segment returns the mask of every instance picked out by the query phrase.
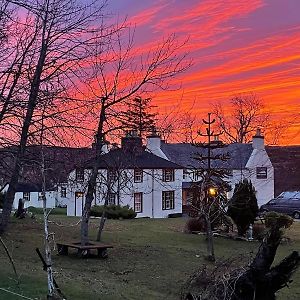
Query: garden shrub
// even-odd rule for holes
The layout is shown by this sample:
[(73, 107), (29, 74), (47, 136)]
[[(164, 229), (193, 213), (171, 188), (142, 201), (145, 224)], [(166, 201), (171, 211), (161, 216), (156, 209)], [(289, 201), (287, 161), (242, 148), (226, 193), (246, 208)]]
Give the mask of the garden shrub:
[(188, 233), (192, 233), (193, 231), (197, 231), (206, 232), (206, 223), (204, 219), (205, 218), (190, 218), (189, 220), (188, 218), (185, 228), (185, 232)]
[(91, 210), (91, 216), (97, 217), (101, 217), (103, 213), (104, 208), (105, 210), (107, 219), (132, 219), (136, 217), (136, 212), (131, 208), (127, 205), (126, 206), (114, 205), (110, 205), (106, 206), (106, 207), (102, 205), (103, 206), (93, 206)]
[(172, 214), (168, 214), (168, 218), (177, 218), (182, 217), (182, 213), (170, 213)]
[(232, 218), (236, 225), (238, 230), (238, 234), (241, 236), (245, 235), (246, 232), (250, 224), (253, 224), (259, 210), (258, 207), (256, 195), (256, 192), (251, 182), (246, 179), (236, 184), (233, 195), (229, 203), (227, 214)]
[[(68, 209), (64, 208), (57, 207), (52, 209), (50, 214), (53, 215), (65, 215), (67, 214), (67, 210)], [(39, 215), (37, 214), (43, 214), (43, 208), (39, 208), (31, 206), (30, 205), (27, 209), (27, 211), (31, 213), (37, 215), (35, 214)]]

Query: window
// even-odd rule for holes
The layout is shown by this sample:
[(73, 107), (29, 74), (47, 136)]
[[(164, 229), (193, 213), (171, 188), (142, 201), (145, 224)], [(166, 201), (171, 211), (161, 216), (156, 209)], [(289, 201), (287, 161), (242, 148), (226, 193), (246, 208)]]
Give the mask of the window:
[(256, 175), (257, 179), (266, 179), (267, 177), (267, 168), (265, 167), (257, 167), (256, 170)]
[(39, 192), (38, 195), (38, 201), (43, 201), (43, 196), (41, 192)]
[(23, 199), (26, 201), (30, 201), (30, 192), (23, 192)]
[(84, 170), (82, 169), (76, 169), (76, 181), (84, 181)]
[(134, 182), (143, 182), (143, 170), (139, 169), (134, 169)]
[(174, 209), (174, 191), (163, 191), (162, 194), (162, 208), (163, 210), (167, 210)]
[(189, 171), (186, 169), (184, 169), (183, 172), (183, 179), (188, 179), (189, 177)]
[(60, 194), (62, 198), (66, 198), (67, 197), (66, 192), (66, 187), (61, 187), (61, 193)]
[(143, 208), (142, 201), (143, 203), (143, 193), (139, 193), (141, 192), (137, 193), (134, 193), (134, 211), (138, 213), (141, 213)]
[(193, 173), (193, 179), (197, 181), (202, 179), (202, 172), (199, 170), (194, 170)]
[(174, 181), (174, 170), (172, 169), (164, 169), (163, 172), (163, 182), (169, 182)]
[(115, 182), (117, 179), (117, 175), (115, 170), (108, 170), (107, 173), (107, 178), (108, 182)]
[(107, 204), (110, 205), (114, 205), (115, 204), (116, 194), (114, 193), (109, 193), (108, 195)]

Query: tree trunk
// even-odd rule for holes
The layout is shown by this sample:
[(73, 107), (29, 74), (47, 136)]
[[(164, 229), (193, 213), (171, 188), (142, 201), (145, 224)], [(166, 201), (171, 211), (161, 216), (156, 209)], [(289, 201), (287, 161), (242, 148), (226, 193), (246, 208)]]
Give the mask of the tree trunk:
[(101, 240), (101, 238), (103, 230), (106, 220), (105, 214), (105, 210), (104, 210), (101, 217), (100, 221), (97, 235), (97, 239), (96, 240), (100, 242)]
[(205, 217), (206, 221), (207, 229), (207, 244), (208, 260), (214, 262), (215, 260), (214, 246), (213, 239), (213, 235), (211, 223), (208, 217)]
[(98, 173), (98, 169), (95, 165), (93, 169), (92, 168), (92, 173), (89, 180), (88, 184), (88, 188), (85, 200), (84, 211), (83, 209), (81, 224), (81, 245), (83, 246), (88, 245), (89, 241), (88, 234), (89, 236), (89, 225), (90, 213), (92, 204), (94, 197), (94, 192), (96, 188), (96, 182)]
[[(4, 232), (7, 228), (10, 217), (14, 199), (15, 195), (16, 186), (18, 183), (21, 168), (21, 164), (25, 154), (28, 137), (29, 130), (31, 123), (32, 118), (36, 104), (40, 87), (41, 80), (41, 76), (46, 58), (47, 46), (45, 39), (45, 22), (44, 24), (44, 29), (43, 33), (41, 49), (38, 61), (31, 86), (30, 91), (25, 118), (23, 123), (20, 141), (17, 154), (16, 155), (14, 163), (14, 169), (10, 180), (8, 190), (4, 202), (1, 221), (0, 226), (0, 234)], [(46, 20), (43, 21), (46, 22)]]
[(4, 233), (7, 228), (9, 222), (13, 204), (14, 199), (15, 195), (15, 189), (18, 182), (20, 168), (19, 164), (16, 163), (17, 159), (15, 161), (15, 165), (14, 169), (9, 185), (8, 190), (5, 197), (3, 205), (3, 208), (1, 216), (0, 229), (0, 234)]
[(103, 129), (105, 118), (105, 112), (106, 106), (105, 108), (104, 103), (101, 107), (99, 122), (97, 131), (96, 140), (96, 160), (92, 170), (92, 172), (88, 182), (88, 187), (85, 202), (84, 209), (82, 214), (81, 227), (81, 245), (83, 246), (89, 244), (88, 232), (89, 234), (89, 223), (91, 207), (96, 189), (97, 180), (98, 172), (98, 168), (101, 158), (103, 144), (104, 142)]

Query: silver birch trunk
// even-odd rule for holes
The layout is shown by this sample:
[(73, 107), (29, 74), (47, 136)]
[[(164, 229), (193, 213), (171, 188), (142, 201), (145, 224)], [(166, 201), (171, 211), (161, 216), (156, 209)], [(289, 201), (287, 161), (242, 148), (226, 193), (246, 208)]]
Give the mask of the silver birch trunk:
[(42, 192), (43, 206), (44, 228), (44, 236), (45, 258), (46, 265), (47, 279), (47, 287), (48, 285), (47, 299), (54, 299), (55, 291), (54, 280), (53, 278), (52, 261), (50, 243), (50, 239), (48, 227), (48, 218), (49, 214), (51, 211), (48, 212), (47, 208), (46, 187), (45, 168), (44, 157), (43, 148), (42, 151), (42, 166), (41, 170), (43, 183), (42, 181)]

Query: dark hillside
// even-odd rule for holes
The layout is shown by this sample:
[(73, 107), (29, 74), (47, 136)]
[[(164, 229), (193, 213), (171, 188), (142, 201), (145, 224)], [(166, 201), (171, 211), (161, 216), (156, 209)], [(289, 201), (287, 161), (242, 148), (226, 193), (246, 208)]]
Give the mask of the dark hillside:
[(275, 196), (279, 195), (281, 192), (286, 191), (300, 190), (300, 146), (267, 146), (266, 149), (269, 156), (274, 167), (275, 173)]

